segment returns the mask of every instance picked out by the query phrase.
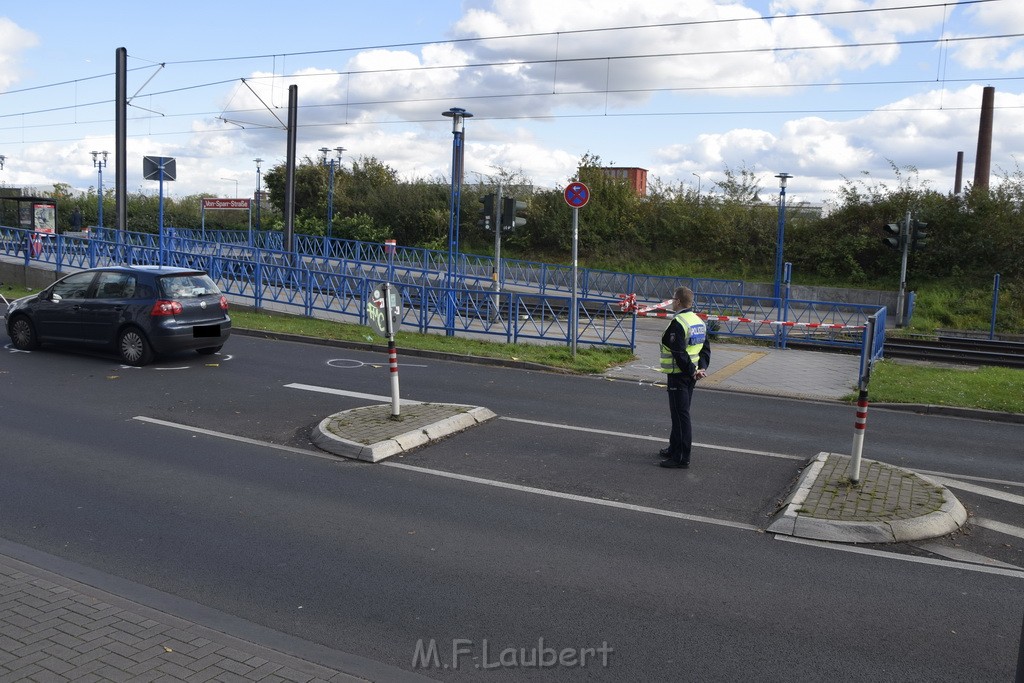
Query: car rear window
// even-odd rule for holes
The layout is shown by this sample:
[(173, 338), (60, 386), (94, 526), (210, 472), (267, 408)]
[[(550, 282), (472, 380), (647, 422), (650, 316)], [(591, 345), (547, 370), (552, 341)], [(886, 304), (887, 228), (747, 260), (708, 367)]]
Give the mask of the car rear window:
[(161, 297), (175, 299), (198, 297), (220, 294), (220, 290), (212, 279), (207, 274), (195, 273), (161, 277), (159, 281)]

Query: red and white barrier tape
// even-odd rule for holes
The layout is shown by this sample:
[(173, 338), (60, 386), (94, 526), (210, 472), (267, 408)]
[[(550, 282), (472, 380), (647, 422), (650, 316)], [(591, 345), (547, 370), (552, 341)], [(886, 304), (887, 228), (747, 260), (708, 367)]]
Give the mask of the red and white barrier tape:
[[(852, 325), (832, 323), (807, 323), (788, 321), (781, 321), (759, 320), (745, 317), (708, 315), (704, 313), (696, 313), (701, 319), (725, 322), (736, 322), (763, 325), (833, 330), (846, 329), (864, 329), (866, 325)], [(639, 316), (665, 318), (674, 317), (673, 312), (661, 310), (672, 304), (672, 300), (667, 300), (657, 304), (637, 308), (635, 294), (619, 295), (621, 301), (620, 306), (623, 312), (634, 312)]]

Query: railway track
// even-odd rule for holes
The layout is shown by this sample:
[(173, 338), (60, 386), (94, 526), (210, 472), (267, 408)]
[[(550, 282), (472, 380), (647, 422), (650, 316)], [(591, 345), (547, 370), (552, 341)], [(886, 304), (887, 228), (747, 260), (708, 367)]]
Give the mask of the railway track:
[(972, 365), (984, 365), (1017, 368), (1024, 368), (1024, 342), (1017, 342), (945, 336), (934, 338), (896, 337), (886, 339), (884, 345), (884, 357)]

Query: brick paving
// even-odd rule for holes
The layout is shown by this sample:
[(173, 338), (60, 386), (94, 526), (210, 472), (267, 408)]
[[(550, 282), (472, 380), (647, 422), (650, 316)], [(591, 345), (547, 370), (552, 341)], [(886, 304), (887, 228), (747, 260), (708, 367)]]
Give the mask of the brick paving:
[(288, 683), (351, 682), (364, 680), (230, 636), (58, 576), (0, 554), (0, 683), (31, 681), (41, 683), (72, 681), (78, 683), (103, 682), (207, 682), (259, 681), (265, 683)]
[(460, 414), (469, 412), (473, 406), (433, 403), (413, 403), (400, 405), (398, 420), (392, 417), (393, 409), (391, 403), (381, 403), (341, 412), (332, 416), (326, 427), (331, 432), (348, 440), (368, 445), (394, 438), (399, 434), (422, 430), (434, 424)]
[(880, 462), (867, 460), (862, 461), (859, 483), (855, 486), (850, 483), (849, 476), (850, 457), (830, 453), (801, 506), (800, 514), (815, 518), (856, 522), (903, 520), (920, 517), (940, 510), (945, 500), (944, 489), (907, 470), (893, 467)]

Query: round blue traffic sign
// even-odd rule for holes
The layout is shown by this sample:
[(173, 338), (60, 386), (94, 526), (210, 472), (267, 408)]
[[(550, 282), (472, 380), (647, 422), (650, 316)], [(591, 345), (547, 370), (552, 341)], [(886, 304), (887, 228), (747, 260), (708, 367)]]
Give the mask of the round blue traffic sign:
[(573, 208), (579, 208), (585, 205), (589, 201), (590, 195), (588, 187), (584, 184), (580, 182), (574, 182), (567, 186), (564, 191), (564, 197), (566, 202)]

